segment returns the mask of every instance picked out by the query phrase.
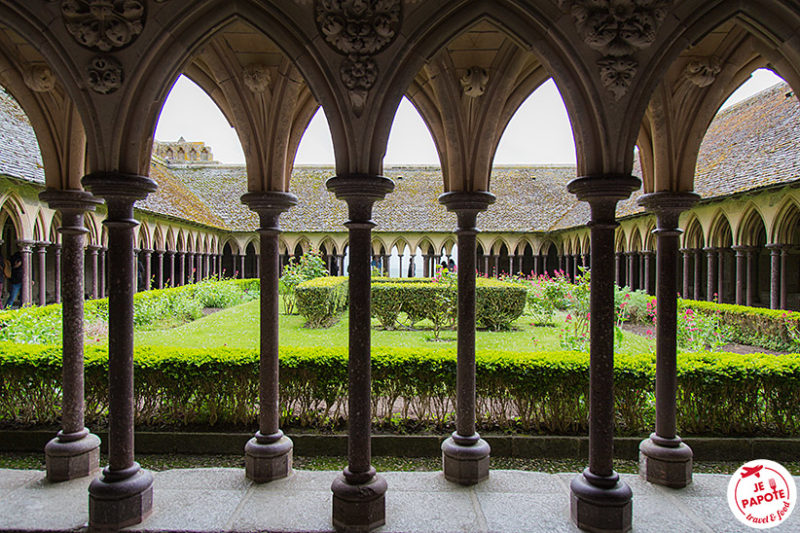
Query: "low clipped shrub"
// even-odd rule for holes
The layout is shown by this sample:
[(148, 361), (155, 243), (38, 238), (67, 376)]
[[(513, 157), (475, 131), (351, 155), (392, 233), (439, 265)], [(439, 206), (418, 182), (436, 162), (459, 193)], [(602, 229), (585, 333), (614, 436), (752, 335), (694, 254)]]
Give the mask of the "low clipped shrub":
[(679, 311), (690, 309), (699, 314), (709, 316), (715, 316), (725, 327), (725, 334), (727, 341), (763, 347), (768, 349), (786, 351), (800, 351), (800, 313), (728, 304), (719, 304), (714, 302), (680, 299), (678, 303)]
[[(677, 404), (679, 430), (684, 434), (799, 436), (800, 430), (800, 354), (782, 356), (702, 352), (679, 354)], [(137, 347), (135, 351), (135, 418), (136, 424), (177, 426), (199, 424), (251, 425), (257, 420), (258, 356), (256, 351), (221, 348), (197, 350), (162, 347)], [(478, 423), (483, 428), (564, 434), (584, 433), (587, 428), (589, 396), (589, 354), (572, 352), (545, 352), (523, 353), (482, 350), (476, 355)], [(385, 348), (372, 349), (372, 402), (376, 424), (400, 421), (443, 428), (452, 422), (456, 395), (456, 350)], [(304, 427), (341, 427), (347, 417), (347, 348), (315, 347), (281, 347), (280, 396), (283, 424)], [(61, 351), (59, 346), (26, 345), (0, 342), (0, 424), (51, 424), (59, 421), (61, 396)], [(654, 389), (655, 363), (653, 354), (617, 355), (614, 360), (615, 418), (619, 434), (647, 434), (654, 424)], [(107, 418), (107, 353), (104, 346), (86, 346), (86, 420), (91, 425)]]
[[(423, 319), (430, 319), (435, 331), (455, 322), (457, 309), (457, 285), (453, 278), (445, 276), (433, 279), (415, 278), (408, 279), (422, 281), (403, 281), (395, 283), (382, 280), (372, 284), (372, 313), (385, 329), (395, 329), (400, 313), (405, 313), (412, 326)], [(499, 281), (494, 279), (478, 278), (476, 282), (476, 322), (478, 327), (497, 330), (510, 328), (511, 324), (524, 313), (527, 292), (525, 287), (515, 283)]]
[(476, 285), (476, 322), (478, 327), (490, 329), (495, 331), (509, 329), (514, 321), (522, 315), (525, 309), (527, 294), (526, 288), (517, 284), (504, 282), (489, 278), (478, 278)]
[(307, 327), (328, 327), (334, 323), (347, 307), (348, 301), (348, 277), (321, 277), (302, 282), (294, 288), (296, 303), (299, 312), (307, 321)]

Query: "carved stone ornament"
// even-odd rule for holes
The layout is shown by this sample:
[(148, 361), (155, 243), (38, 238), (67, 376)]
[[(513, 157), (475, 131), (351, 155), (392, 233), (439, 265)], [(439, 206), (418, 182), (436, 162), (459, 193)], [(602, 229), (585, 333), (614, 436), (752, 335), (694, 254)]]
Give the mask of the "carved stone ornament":
[(34, 65), (27, 67), (23, 73), (23, 81), (28, 88), (35, 92), (48, 92), (54, 88), (56, 79), (50, 68), (45, 65)]
[(252, 64), (245, 67), (243, 71), (243, 82), (248, 89), (254, 93), (263, 93), (268, 89), (271, 79), (271, 74), (269, 69), (267, 66), (260, 64)]
[(371, 57), (383, 50), (397, 37), (401, 25), (402, 5), (401, 0), (316, 0), (315, 5), (316, 20), (319, 31), (329, 45), (337, 52), (347, 56), (340, 67), (340, 80), (347, 87), (355, 115), (360, 116), (364, 108), (369, 91), (377, 80), (378, 72), (377, 62)]
[(600, 77), (603, 84), (615, 97), (618, 100), (624, 96), (637, 72), (638, 68), (638, 62), (631, 58), (616, 58), (610, 57), (598, 61), (598, 65), (600, 72)]
[(123, 80), (123, 69), (121, 64), (115, 58), (108, 56), (96, 56), (90, 62), (88, 68), (88, 84), (91, 89), (100, 94), (109, 94), (115, 91), (121, 87)]
[(489, 79), (489, 74), (483, 67), (473, 66), (467, 70), (466, 74), (460, 79), (460, 82), (465, 95), (472, 98), (476, 98), (482, 96), (485, 92), (486, 86)]
[(564, 9), (568, 9), (573, 18), (578, 32), (588, 46), (600, 52), (604, 56), (598, 63), (603, 84), (611, 91), (618, 100), (625, 95), (630, 84), (637, 71), (638, 63), (632, 55), (649, 46), (655, 41), (658, 28), (665, 18), (673, 0), (559, 0), (559, 5)]
[(714, 82), (722, 67), (718, 58), (710, 57), (692, 60), (686, 65), (685, 72), (686, 77), (696, 86), (702, 88), (709, 86)]
[(78, 43), (86, 47), (106, 52), (110, 50), (128, 45), (142, 32), (145, 12), (144, 2), (137, 0), (63, 0), (61, 4), (62, 15), (66, 28)]

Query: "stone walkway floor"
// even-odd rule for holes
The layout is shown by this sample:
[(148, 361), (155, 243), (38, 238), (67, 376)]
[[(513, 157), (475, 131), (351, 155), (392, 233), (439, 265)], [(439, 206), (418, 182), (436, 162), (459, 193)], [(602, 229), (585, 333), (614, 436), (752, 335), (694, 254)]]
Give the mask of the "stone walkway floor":
[[(338, 472), (296, 471), (290, 478), (263, 485), (254, 485), (245, 478), (243, 470), (212, 468), (155, 472), (154, 511), (150, 518), (128, 531), (192, 531), (203, 532), (236, 531), (316, 532), (331, 531), (331, 493), (328, 487)], [(389, 484), (387, 496), (387, 525), (377, 530), (381, 532), (578, 532), (569, 519), (569, 482), (576, 474), (550, 474), (516, 471), (492, 471), (489, 481), (467, 489), (450, 484), (438, 472), (383, 472)], [(727, 475), (697, 474), (691, 487), (678, 491), (647, 484), (634, 475), (622, 475), (633, 489), (633, 531), (638, 532), (735, 532), (755, 531), (736, 521), (726, 503)], [(0, 469), (0, 531), (76, 531), (86, 526), (88, 478), (56, 484), (47, 483), (41, 471)], [(800, 532), (800, 511), (796, 510), (788, 520), (770, 531), (783, 532)], [(800, 487), (800, 477), (795, 477), (796, 484)]]

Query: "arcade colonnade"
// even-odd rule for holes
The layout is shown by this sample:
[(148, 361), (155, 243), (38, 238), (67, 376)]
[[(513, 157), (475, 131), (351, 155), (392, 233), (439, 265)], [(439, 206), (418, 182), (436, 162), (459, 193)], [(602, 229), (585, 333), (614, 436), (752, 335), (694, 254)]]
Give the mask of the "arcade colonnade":
[[(795, 0), (641, 0), (596, 1), (472, 0), (210, 1), (198, 2), (68, 0), (45, 2), (6, 0), (0, 4), (0, 80), (30, 117), (42, 152), (47, 189), (40, 198), (60, 214), (64, 346), (62, 428), (45, 450), (49, 478), (56, 480), (94, 473), (99, 441), (83, 424), (82, 320), (85, 214), (105, 204), (109, 309), (109, 463), (89, 487), (89, 519), (91, 528), (114, 529), (138, 522), (153, 509), (152, 475), (135, 462), (133, 443), (133, 302), (137, 232), (134, 206), (157, 190), (149, 171), (153, 134), (160, 109), (176, 76), (184, 72), (212, 96), (240, 136), (247, 164), (248, 192), (241, 200), (258, 215), (261, 316), (259, 429), (245, 448), (247, 477), (265, 483), (290, 473), (292, 443), (278, 427), (278, 292), (280, 216), (298, 202), (288, 191), (294, 156), (306, 126), (318, 107), (323, 106), (333, 137), (336, 173), (325, 185), (345, 205), (350, 264), (348, 467), (332, 482), (332, 521), (339, 531), (364, 531), (384, 524), (387, 484), (370, 463), (370, 276), (374, 204), (393, 192), (394, 182), (382, 176), (382, 162), (395, 110), (405, 93), (430, 128), (444, 172), (441, 201), (450, 213), (457, 240), (459, 269), (456, 432), (442, 444), (444, 476), (453, 483), (475, 484), (489, 476), (489, 447), (475, 430), (475, 271), (479, 213), (492, 209), (490, 170), (499, 138), (519, 105), (544, 81), (553, 77), (569, 113), (576, 145), (577, 175), (565, 191), (590, 206), (591, 317), (589, 467), (571, 481), (570, 514), (578, 527), (594, 531), (628, 531), (631, 527), (632, 492), (613, 469), (613, 293), (618, 204), (643, 186), (639, 204), (656, 217), (656, 288), (658, 308), (655, 429), (641, 445), (641, 475), (650, 482), (681, 488), (691, 482), (691, 451), (676, 434), (676, 267), (680, 262), (679, 216), (697, 201), (692, 184), (700, 139), (722, 102), (756, 68), (769, 66), (795, 89), (800, 85), (800, 10)], [(632, 175), (635, 145), (639, 147), (641, 179)]]

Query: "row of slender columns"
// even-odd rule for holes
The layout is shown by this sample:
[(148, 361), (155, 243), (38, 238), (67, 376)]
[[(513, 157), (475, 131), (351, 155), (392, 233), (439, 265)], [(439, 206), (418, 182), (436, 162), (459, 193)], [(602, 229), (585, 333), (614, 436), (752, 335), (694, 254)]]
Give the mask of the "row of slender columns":
[(655, 252), (648, 250), (643, 251), (627, 252), (617, 252), (615, 255), (615, 279), (618, 286), (626, 286), (634, 290), (642, 290), (652, 295), (654, 291), (654, 279), (652, 275), (652, 265)]

